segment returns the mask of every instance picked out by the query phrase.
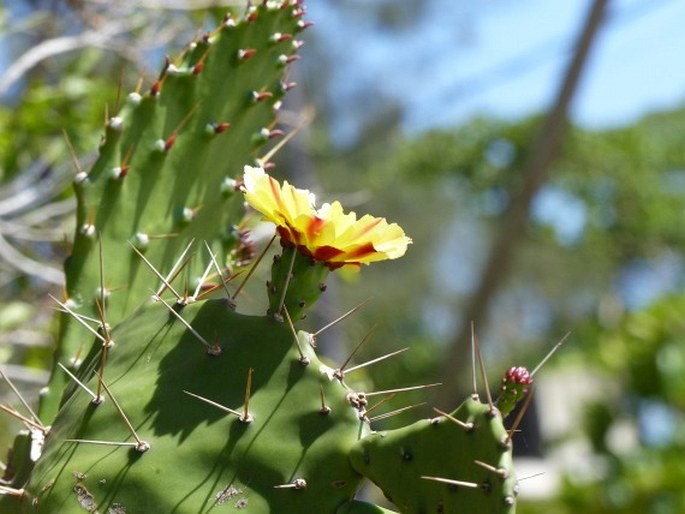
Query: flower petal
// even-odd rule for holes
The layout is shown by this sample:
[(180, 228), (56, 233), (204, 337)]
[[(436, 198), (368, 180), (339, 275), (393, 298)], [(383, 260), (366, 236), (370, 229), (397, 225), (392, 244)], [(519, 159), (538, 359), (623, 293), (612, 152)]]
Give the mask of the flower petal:
[(242, 190), (248, 203), (263, 214), (265, 218), (277, 225), (279, 235), (287, 243), (297, 245), (303, 253), (334, 268), (346, 265), (359, 265), (387, 259), (394, 259), (402, 256), (412, 241), (396, 223), (388, 224), (386, 219), (365, 215), (358, 220), (355, 212), (345, 213), (340, 202), (326, 203), (316, 210), (314, 204), (314, 195), (309, 191), (296, 188), (286, 182), (281, 185), (261, 168), (245, 166)]

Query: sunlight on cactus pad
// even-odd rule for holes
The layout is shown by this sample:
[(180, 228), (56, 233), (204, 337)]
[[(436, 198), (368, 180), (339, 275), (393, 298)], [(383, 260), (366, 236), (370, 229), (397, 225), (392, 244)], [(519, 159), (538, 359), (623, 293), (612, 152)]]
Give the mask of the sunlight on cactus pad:
[(359, 265), (403, 256), (411, 240), (397, 223), (389, 223), (384, 219), (365, 214), (359, 220), (354, 212), (345, 213), (339, 202), (327, 203), (316, 209), (314, 194), (307, 190), (295, 188), (286, 181), (281, 185), (261, 168), (245, 166), (242, 190), (248, 203), (268, 220), (274, 223), (283, 243), (296, 245), (301, 252), (334, 269), (347, 265)]

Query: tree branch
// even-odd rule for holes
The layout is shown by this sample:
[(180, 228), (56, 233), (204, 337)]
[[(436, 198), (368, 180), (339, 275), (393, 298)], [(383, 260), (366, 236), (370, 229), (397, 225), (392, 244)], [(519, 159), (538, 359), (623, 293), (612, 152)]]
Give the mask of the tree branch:
[(524, 235), (533, 199), (548, 178), (552, 163), (559, 155), (568, 126), (568, 110), (575, 93), (591, 49), (603, 19), (608, 0), (595, 0), (588, 14), (577, 42), (573, 58), (566, 72), (556, 99), (536, 137), (521, 171), (524, 179), (521, 189), (514, 195), (507, 211), (503, 216), (499, 233), (492, 247), (479, 284), (467, 307), (458, 335), (450, 346), (443, 371), (444, 394), (456, 394), (463, 385), (463, 370), (468, 362), (463, 355), (468, 355), (470, 340), (470, 321), (483, 328), (487, 322), (490, 302), (508, 275), (513, 264), (516, 251)]

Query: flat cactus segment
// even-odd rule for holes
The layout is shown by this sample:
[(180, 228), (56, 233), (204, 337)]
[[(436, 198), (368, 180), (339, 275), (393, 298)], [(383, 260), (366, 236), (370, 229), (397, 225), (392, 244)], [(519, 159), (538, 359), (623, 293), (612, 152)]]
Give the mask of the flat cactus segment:
[[(208, 242), (222, 263), (236, 247), (233, 227), (240, 224), (244, 211), (242, 196), (229, 187), (240, 176), (245, 165), (254, 162), (262, 145), (278, 132), (273, 130), (280, 100), (287, 89), (283, 85), (288, 64), (299, 46), (293, 37), (305, 26), (300, 18), (301, 8), (297, 3), (269, 2), (250, 8), (242, 18), (227, 18), (215, 31), (190, 44), (180, 57), (168, 60), (156, 82), (145, 91), (135, 91), (124, 98), (120, 110), (106, 122), (98, 159), (88, 173), (79, 173), (74, 182), (77, 199), (77, 223), (72, 252), (66, 263), (66, 299), (79, 314), (98, 319), (97, 301), (101, 301), (101, 265), (98, 249), (101, 244), (104, 256), (107, 322), (114, 326), (161, 286), (130, 248), (129, 241), (160, 271), (167, 274), (178, 256), (191, 240)], [(63, 315), (55, 361), (67, 365), (79, 361), (88, 350), (90, 341), (69, 315)], [(42, 398), (40, 414), (48, 423), (56, 414), (66, 380), (62, 372), (53, 373), (47, 394)], [(197, 258), (183, 272), (190, 286), (201, 275), (208, 259)]]
[(410, 514), (429, 512), (460, 514), (514, 514), (518, 487), (512, 464), (511, 448), (500, 415), (496, 410), (474, 398), (469, 398), (451, 415), (420, 421), (400, 429), (370, 434), (355, 445), (351, 455), (352, 464), (357, 471), (370, 478), (398, 508), (400, 512)]
[[(116, 344), (110, 349), (103, 380), (145, 446), (140, 448), (109, 397), (99, 406), (82, 390), (72, 394), (56, 418), (28, 487), (24, 511), (67, 514), (84, 512), (84, 507), (96, 507), (99, 512), (175, 512), (179, 513), (230, 512), (244, 508), (251, 513), (331, 513), (354, 496), (362, 477), (352, 469), (348, 456), (351, 448), (368, 430), (346, 398), (348, 391), (338, 380), (331, 380), (302, 335), (299, 342), (310, 363), (303, 365), (290, 328), (267, 317), (251, 317), (235, 313), (221, 299), (173, 307), (210, 344), (222, 348), (220, 352), (208, 352), (204, 344), (159, 302), (147, 304), (111, 332)], [(83, 366), (96, 371), (99, 351), (93, 351)], [(94, 391), (97, 387), (97, 377), (91, 375), (86, 385)], [(98, 444), (94, 442), (126, 443), (126, 446)]]
[(283, 318), (282, 307), (286, 309), (293, 322), (299, 321), (320, 297), (325, 288), (325, 282), (330, 270), (324, 263), (318, 262), (310, 257), (300, 253), (294, 245), (290, 245), (283, 248), (282, 254), (276, 258), (272, 266), (271, 279), (267, 285), (269, 301), (269, 313), (279, 318)]

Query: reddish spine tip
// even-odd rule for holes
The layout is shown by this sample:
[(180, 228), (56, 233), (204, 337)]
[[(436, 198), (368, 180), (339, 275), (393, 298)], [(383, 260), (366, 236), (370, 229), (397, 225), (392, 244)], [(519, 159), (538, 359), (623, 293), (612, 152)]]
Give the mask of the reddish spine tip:
[(173, 146), (176, 140), (176, 134), (172, 134), (167, 139), (164, 144), (164, 150), (166, 151), (170, 150)]
[(257, 50), (253, 48), (249, 48), (247, 49), (240, 49), (238, 52), (238, 58), (241, 60), (245, 60), (249, 59), (255, 55), (257, 51)]
[(268, 138), (271, 139), (277, 137), (283, 136), (284, 135), (284, 131), (279, 129), (273, 129), (275, 130), (270, 130), (268, 134)]
[(298, 61), (302, 58), (298, 55), (290, 55), (286, 60), (286, 64), (289, 64), (296, 61)]
[(154, 83), (153, 84), (150, 89), (150, 94), (153, 96), (157, 96), (159, 93), (161, 89), (161, 80), (159, 80)]
[(226, 122), (221, 122), (223, 123), (214, 123), (213, 125), (213, 129), (215, 134), (219, 134), (225, 131), (229, 128), (230, 128), (230, 123)]
[(261, 102), (268, 99), (273, 98), (273, 93), (267, 91), (259, 92), (255, 92), (257, 91), (253, 92), (253, 97), (255, 102)]
[(196, 75), (200, 74), (203, 70), (204, 68), (204, 62), (202, 61), (193, 66), (192, 73)]
[(300, 30), (304, 30), (314, 25), (315, 23), (312, 21), (304, 21), (300, 20), (298, 23), (298, 27)]

